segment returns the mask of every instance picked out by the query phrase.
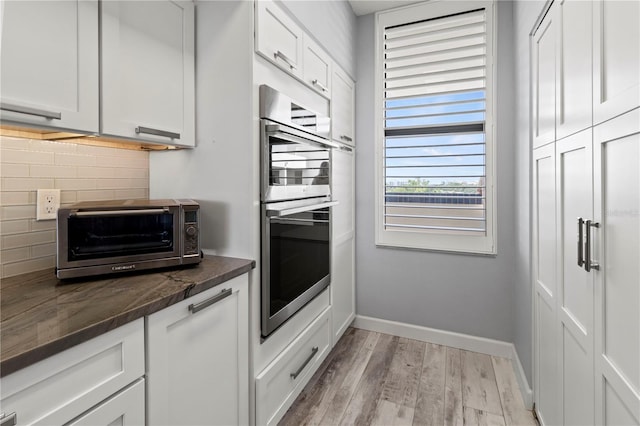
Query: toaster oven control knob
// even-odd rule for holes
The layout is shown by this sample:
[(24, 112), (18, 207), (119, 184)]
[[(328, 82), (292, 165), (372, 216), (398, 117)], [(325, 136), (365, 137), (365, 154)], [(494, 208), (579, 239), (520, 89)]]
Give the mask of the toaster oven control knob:
[(194, 226), (188, 226), (186, 229), (186, 234), (191, 237), (195, 236), (197, 232), (197, 228)]

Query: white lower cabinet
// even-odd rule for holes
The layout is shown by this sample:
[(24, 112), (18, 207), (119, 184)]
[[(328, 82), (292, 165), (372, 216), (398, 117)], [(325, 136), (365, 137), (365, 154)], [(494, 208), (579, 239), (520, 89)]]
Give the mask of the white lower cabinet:
[(147, 317), (147, 403), (148, 425), (235, 425), (248, 423), (249, 382), (248, 377), (248, 275), (244, 274)]
[[(0, 391), (2, 412), (8, 417), (15, 413), (17, 425), (62, 425), (72, 421), (95, 406), (97, 411), (101, 411), (100, 404), (144, 375), (144, 327), (143, 320), (139, 319), (2, 378), (2, 385)], [(136, 405), (143, 408), (127, 408), (127, 413), (135, 413), (124, 425), (144, 424), (144, 399), (139, 400), (139, 391), (125, 392), (116, 395), (120, 407)], [(101, 422), (106, 417), (95, 417), (88, 423), (79, 418), (77, 424), (111, 424)], [(105, 407), (110, 404), (110, 400), (103, 403)], [(144, 383), (139, 380), (135, 386)], [(113, 418), (118, 419), (119, 413)]]
[(330, 349), (331, 335), (330, 318), (331, 308), (329, 307), (321, 314), (273, 361), (256, 377), (256, 425), (276, 425), (295, 399), (300, 393), (320, 364), (326, 357)]
[(68, 426), (137, 426), (144, 425), (145, 421), (145, 396), (144, 379), (140, 378), (136, 383), (125, 389), (99, 405), (77, 419), (68, 424)]

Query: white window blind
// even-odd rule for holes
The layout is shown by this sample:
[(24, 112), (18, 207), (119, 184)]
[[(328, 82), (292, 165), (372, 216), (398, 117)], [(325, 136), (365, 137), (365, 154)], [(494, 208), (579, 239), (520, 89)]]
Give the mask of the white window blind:
[(457, 251), (493, 251), (485, 244), (471, 244), (466, 248), (467, 237), (492, 238), (487, 195), (492, 179), (487, 166), (487, 99), (488, 95), (487, 76), (490, 69), (490, 50), (486, 8), (476, 8), (428, 18), (414, 15), (411, 22), (386, 24), (382, 28), (382, 75), (384, 122), (383, 161), (382, 168), (384, 188), (380, 220), (383, 232), (414, 233), (433, 235), (460, 237), (454, 242), (436, 243), (435, 247), (429, 242), (408, 245), (428, 248), (441, 248)]

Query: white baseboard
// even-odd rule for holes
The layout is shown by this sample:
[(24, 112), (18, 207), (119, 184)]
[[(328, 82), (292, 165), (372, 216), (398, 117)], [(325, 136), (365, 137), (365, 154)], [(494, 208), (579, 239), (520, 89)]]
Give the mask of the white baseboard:
[(352, 326), (358, 328), (442, 345), (474, 352), (511, 359), (515, 374), (526, 408), (531, 409), (533, 405), (533, 395), (515, 348), (512, 343), (431, 328), (369, 317), (357, 315)]

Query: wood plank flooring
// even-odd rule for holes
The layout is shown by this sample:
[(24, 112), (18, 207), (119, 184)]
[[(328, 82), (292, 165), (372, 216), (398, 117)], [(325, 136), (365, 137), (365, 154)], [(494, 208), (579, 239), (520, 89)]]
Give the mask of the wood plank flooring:
[(533, 426), (537, 424), (531, 412), (526, 410), (513, 371), (510, 360), (409, 339), (353, 328), (349, 328), (308, 383), (279, 424), (283, 426), (315, 425), (428, 425)]

